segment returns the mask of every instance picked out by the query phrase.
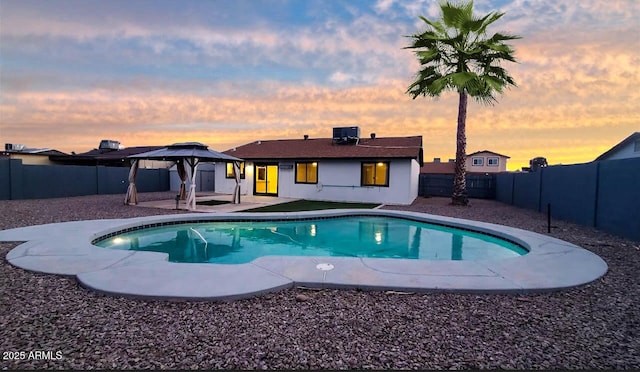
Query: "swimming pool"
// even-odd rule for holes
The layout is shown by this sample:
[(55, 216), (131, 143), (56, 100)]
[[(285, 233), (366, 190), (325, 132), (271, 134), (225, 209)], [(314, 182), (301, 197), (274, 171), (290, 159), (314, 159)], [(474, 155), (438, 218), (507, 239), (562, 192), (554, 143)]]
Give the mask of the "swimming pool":
[(442, 260), (478, 260), (511, 258), (526, 254), (527, 250), (512, 242), (489, 235), (476, 232), (400, 218), (362, 215), (356, 216), (288, 221), (225, 221), (201, 223), (186, 223), (144, 228), (98, 239), (93, 244), (106, 248), (139, 251), (150, 251), (167, 253), (170, 262), (195, 263), (240, 264), (250, 262), (262, 256), (323, 256)]
[[(390, 217), (455, 228), (504, 239), (526, 249), (528, 254), (504, 258), (450, 260), (367, 257), (265, 255), (246, 263), (230, 264), (206, 263), (178, 263), (169, 261), (169, 253), (102, 248), (91, 243), (142, 229), (177, 225), (194, 226), (203, 223), (249, 222), (255, 224), (273, 221), (303, 222), (309, 220), (339, 219), (363, 216), (363, 210), (336, 210), (283, 213), (197, 213), (118, 219), (104, 219), (55, 223), (0, 231), (0, 241), (17, 241), (24, 242), (9, 252), (5, 258), (13, 265), (27, 270), (75, 277), (80, 285), (98, 292), (147, 299), (192, 300), (227, 300), (245, 298), (296, 286), (372, 290), (388, 290), (418, 292), (441, 291), (456, 291), (476, 293), (533, 292), (556, 290), (586, 284), (607, 273), (607, 264), (595, 254), (571, 243), (546, 235), (502, 225), (412, 212), (375, 209), (366, 211), (367, 217)], [(385, 236), (370, 228), (362, 230), (374, 243), (378, 237), (383, 241)], [(396, 233), (389, 227), (387, 238)], [(316, 227), (316, 237), (323, 230)]]

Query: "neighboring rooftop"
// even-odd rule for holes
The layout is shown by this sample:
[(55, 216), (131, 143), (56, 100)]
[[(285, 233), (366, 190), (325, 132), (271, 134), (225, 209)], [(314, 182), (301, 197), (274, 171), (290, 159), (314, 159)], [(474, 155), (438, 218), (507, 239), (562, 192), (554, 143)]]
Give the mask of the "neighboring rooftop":
[(467, 157), (469, 157), (482, 153), (487, 153), (492, 154), (497, 156), (502, 157), (509, 159), (511, 157), (501, 154), (492, 151), (486, 150), (480, 150), (482, 151), (477, 151), (467, 155)]
[[(632, 157), (640, 157), (640, 132), (634, 132), (629, 136), (613, 147), (596, 158), (595, 161), (618, 159)], [(628, 151), (625, 152), (623, 151), (628, 145), (629, 147)]]
[(46, 156), (51, 155), (67, 155), (60, 151), (54, 149), (46, 148), (33, 148), (27, 147), (22, 144), (17, 144), (5, 143), (5, 147), (2, 153), (3, 155), (16, 154), (30, 154)]
[(90, 151), (73, 155), (56, 156), (52, 156), (49, 158), (53, 161), (61, 163), (81, 165), (115, 165), (119, 163), (124, 163), (124, 160), (129, 156), (163, 148), (166, 146), (139, 146), (137, 147), (129, 147), (118, 150), (110, 149), (94, 149)]
[(425, 162), (421, 168), (419, 173), (438, 174), (455, 174), (455, 161), (443, 162), (437, 161), (436, 162), (434, 158), (434, 162)]

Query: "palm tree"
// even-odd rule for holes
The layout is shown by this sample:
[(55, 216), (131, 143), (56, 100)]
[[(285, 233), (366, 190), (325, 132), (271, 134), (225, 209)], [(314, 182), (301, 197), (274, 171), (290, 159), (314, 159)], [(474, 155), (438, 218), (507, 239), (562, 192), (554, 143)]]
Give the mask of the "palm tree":
[(468, 205), (465, 176), (466, 177), (465, 163), (466, 159), (466, 116), (468, 95), (485, 104), (492, 104), (496, 102), (495, 93), (502, 93), (505, 87), (511, 85), (516, 86), (515, 82), (505, 69), (498, 66), (502, 60), (515, 62), (514, 51), (505, 41), (519, 39), (521, 37), (504, 33), (497, 33), (487, 38), (486, 31), (488, 26), (502, 17), (504, 13), (492, 12), (482, 17), (473, 17), (473, 2), (454, 4), (447, 1), (440, 4), (442, 15), (440, 19), (432, 21), (420, 16), (427, 26), (427, 31), (409, 36), (414, 42), (404, 49), (416, 49), (415, 53), (422, 67), (415, 81), (409, 87), (406, 93), (411, 94), (414, 99), (419, 96), (438, 97), (443, 91), (454, 90), (458, 92), (459, 98), (456, 149), (455, 174), (452, 201), (453, 205)]

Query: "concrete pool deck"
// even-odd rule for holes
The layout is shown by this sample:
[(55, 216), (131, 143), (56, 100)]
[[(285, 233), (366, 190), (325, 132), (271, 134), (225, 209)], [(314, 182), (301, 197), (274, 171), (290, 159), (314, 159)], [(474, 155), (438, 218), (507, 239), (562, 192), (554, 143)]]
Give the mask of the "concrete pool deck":
[[(244, 298), (295, 286), (376, 290), (390, 290), (411, 292), (452, 291), (483, 293), (533, 292), (557, 290), (586, 284), (599, 278), (607, 272), (607, 265), (599, 256), (574, 244), (541, 234), (506, 226), (421, 213), (378, 209), (374, 210), (334, 210), (288, 213), (195, 213), (134, 218), (79, 221), (32, 226), (0, 231), (0, 241), (25, 241), (5, 256), (12, 265), (31, 271), (73, 276), (85, 287), (104, 293), (142, 298), (180, 300), (228, 300)], [(453, 261), (336, 257), (311, 257), (265, 256), (246, 264), (232, 265), (179, 263), (167, 262), (168, 255), (164, 253), (115, 250), (97, 247), (91, 244), (94, 239), (122, 230), (145, 226), (171, 223), (175, 221), (257, 220), (340, 217), (350, 215), (368, 215), (397, 217), (467, 229), (506, 238), (528, 249), (529, 253), (524, 256), (499, 260)]]
[[(230, 204), (231, 196), (227, 194), (211, 193), (199, 193), (196, 197), (196, 210), (191, 212), (210, 213), (227, 213), (244, 211), (250, 209), (268, 206), (295, 201), (300, 199), (291, 198), (267, 196), (245, 195), (241, 195), (241, 204)], [(162, 200), (144, 201), (139, 202), (135, 207), (145, 207), (175, 210), (176, 204), (175, 199), (160, 199)], [(209, 205), (200, 204), (201, 202), (212, 201), (212, 200), (229, 202), (225, 204)], [(178, 205), (179, 209), (186, 210), (186, 201), (181, 200)]]

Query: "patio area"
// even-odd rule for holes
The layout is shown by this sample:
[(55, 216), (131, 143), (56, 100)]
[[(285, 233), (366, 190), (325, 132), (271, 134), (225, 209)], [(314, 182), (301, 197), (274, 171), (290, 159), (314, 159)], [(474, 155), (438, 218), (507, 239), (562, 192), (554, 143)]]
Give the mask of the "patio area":
[[(232, 195), (215, 193), (196, 193), (196, 210), (188, 212), (215, 213), (227, 213), (243, 211), (250, 209), (266, 206), (279, 204), (294, 201), (299, 199), (269, 196), (241, 195), (241, 204), (235, 204), (231, 203)], [(145, 201), (141, 201), (136, 205), (141, 207), (176, 210), (176, 201), (174, 197), (171, 199), (166, 199)], [(199, 203), (212, 200), (227, 202), (228, 203), (215, 205), (204, 205)], [(186, 200), (179, 200), (178, 209), (187, 211)]]

